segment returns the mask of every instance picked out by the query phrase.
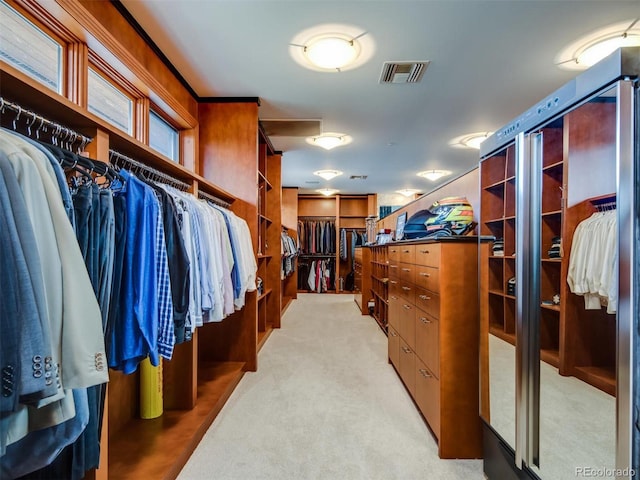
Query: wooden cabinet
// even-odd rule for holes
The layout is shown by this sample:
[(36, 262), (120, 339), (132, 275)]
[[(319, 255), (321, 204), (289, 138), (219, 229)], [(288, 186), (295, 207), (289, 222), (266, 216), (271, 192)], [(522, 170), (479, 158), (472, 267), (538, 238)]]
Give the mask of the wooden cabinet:
[(477, 237), (463, 237), (448, 241), (428, 241), (392, 244), (388, 246), (389, 260), (389, 359), (396, 369), (423, 416), (437, 439), (440, 458), (478, 458), (482, 457), (481, 425), (478, 408), (479, 369), (478, 344), (480, 322), (477, 291), (478, 285), (478, 253)]
[[(352, 272), (356, 274), (353, 242), (351, 232), (355, 231), (359, 234), (364, 234), (366, 228), (365, 221), (368, 216), (375, 213), (375, 194), (361, 195), (337, 195), (330, 197), (304, 194), (298, 196), (298, 217), (301, 222), (315, 222), (330, 223), (335, 229), (335, 238), (328, 247), (321, 252), (313, 252), (301, 245), (302, 249), (299, 262), (311, 265), (314, 260), (329, 260), (335, 273), (332, 277), (334, 279), (326, 289), (331, 292), (342, 293), (352, 293), (353, 290), (346, 290), (346, 278)], [(347, 231), (344, 256), (340, 254), (340, 232), (341, 228)], [(305, 279), (300, 279), (299, 286), (301, 291), (308, 291)], [(364, 306), (360, 308), (366, 308), (366, 302), (362, 302)]]
[[(615, 158), (615, 103), (596, 101), (585, 104), (536, 132), (542, 139), (542, 175), (540, 257), (540, 359), (557, 368), (561, 375), (572, 375), (615, 396), (615, 319), (604, 311), (585, 310), (583, 299), (571, 293), (566, 281), (573, 234), (578, 224), (597, 210), (589, 195), (610, 193), (593, 186), (593, 172), (600, 172), (598, 184), (611, 185), (613, 173), (604, 164), (605, 158)], [(515, 245), (516, 231), (516, 185), (515, 146), (511, 145), (482, 161), (480, 168), (481, 198), (480, 224), (481, 234), (495, 237), (496, 241), (481, 260), (481, 313), (487, 332), (515, 346), (516, 298), (509, 286), (517, 282)], [(563, 246), (554, 256), (549, 252), (554, 242)]]

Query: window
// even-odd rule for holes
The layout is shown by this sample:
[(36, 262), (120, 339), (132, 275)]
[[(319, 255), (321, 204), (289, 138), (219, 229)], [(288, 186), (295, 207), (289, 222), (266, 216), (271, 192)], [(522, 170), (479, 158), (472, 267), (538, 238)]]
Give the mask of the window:
[(54, 91), (60, 94), (62, 93), (62, 46), (55, 40), (18, 12), (3, 1), (0, 1), (0, 58)]
[(88, 85), (88, 110), (92, 113), (104, 119), (109, 123), (131, 135), (133, 134), (133, 100), (118, 89), (102, 76), (93, 69), (89, 68)]
[(169, 158), (175, 161), (178, 161), (179, 132), (154, 111), (150, 111), (149, 134), (149, 143), (150, 147)]

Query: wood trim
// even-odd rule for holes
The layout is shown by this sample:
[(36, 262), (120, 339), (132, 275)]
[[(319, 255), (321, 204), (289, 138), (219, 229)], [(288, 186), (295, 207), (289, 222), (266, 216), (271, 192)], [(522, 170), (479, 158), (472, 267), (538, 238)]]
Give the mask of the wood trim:
[(196, 97), (199, 104), (200, 103), (256, 103), (259, 107), (261, 104), (260, 97)]
[[(190, 126), (195, 126), (197, 122), (196, 118), (191, 113), (146, 67), (128, 50), (114, 36), (97, 18), (90, 13), (82, 2), (75, 0), (55, 0), (58, 5), (77, 22), (78, 22), (91, 38), (87, 38), (88, 45), (93, 50), (105, 61), (109, 62), (113, 59), (115, 67), (119, 63), (138, 79), (160, 98), (155, 98), (150, 94), (151, 99), (156, 103), (164, 103), (179, 117)], [(46, 0), (36, 0), (41, 3)]]
[(199, 96), (178, 70), (165, 55), (152, 39), (121, 2), (120, 0), (111, 0), (111, 3), (115, 8), (136, 32), (144, 41), (155, 54), (173, 74), (176, 78), (191, 95), (194, 99), (199, 99)]
[(65, 87), (66, 97), (84, 109), (88, 107), (88, 76), (89, 56), (87, 44), (77, 42), (66, 45), (66, 66), (65, 70), (66, 76), (66, 85)]
[(63, 44), (76, 43), (81, 39), (69, 28), (54, 15), (56, 14), (49, 10), (49, 6), (45, 4), (40, 4), (32, 0), (3, 0), (7, 3), (41, 28), (48, 34), (55, 38)]
[(142, 143), (149, 145), (150, 113), (150, 103), (148, 98), (143, 97), (138, 99), (135, 101), (134, 122), (134, 134), (136, 139)]

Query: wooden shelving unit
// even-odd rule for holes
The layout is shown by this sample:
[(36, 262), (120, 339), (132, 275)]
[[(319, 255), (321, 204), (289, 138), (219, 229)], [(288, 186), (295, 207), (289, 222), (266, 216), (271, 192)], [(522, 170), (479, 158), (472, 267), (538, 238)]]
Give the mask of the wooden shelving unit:
[(374, 307), (372, 315), (382, 330), (387, 334), (388, 328), (389, 304), (389, 273), (388, 248), (385, 244), (376, 246), (366, 247), (370, 251), (371, 265), (370, 269), (371, 273), (371, 290), (374, 301)]
[[(588, 198), (567, 207), (571, 186), (573, 199), (588, 197), (587, 174), (581, 172), (582, 165), (607, 151), (614, 156), (615, 133), (615, 103), (595, 101), (586, 104), (541, 129), (543, 145), (541, 227), (540, 339), (540, 359), (558, 369), (561, 375), (574, 376), (610, 394), (615, 396), (615, 316), (606, 314), (604, 310), (585, 310), (583, 298), (572, 293), (566, 282), (573, 234), (578, 224), (597, 210)], [(488, 333), (515, 345), (515, 297), (507, 294), (507, 283), (516, 273), (515, 242), (515, 150), (512, 145), (483, 161), (480, 166), (481, 188), (481, 203), (480, 224), (481, 234), (504, 240), (504, 256), (495, 256), (490, 253), (482, 259), (481, 278), (481, 314)], [(563, 258), (549, 258), (549, 250), (555, 237), (561, 237)], [(559, 301), (553, 302), (554, 295), (559, 295)], [(573, 177), (581, 175), (586, 178), (578, 180)]]
[(281, 225), (282, 211), (281, 207), (282, 199), (281, 176), (281, 152), (275, 151), (269, 139), (260, 126), (258, 133), (258, 199), (258, 229), (259, 233), (257, 258), (258, 262), (258, 276), (262, 281), (262, 293), (258, 293), (258, 350), (262, 347), (273, 329), (281, 326), (281, 316), (282, 286), (280, 276)]
[[(280, 152), (269, 152), (270, 159), (264, 172), (258, 169), (259, 156), (258, 145), (269, 143), (267, 138), (258, 139), (257, 103), (197, 103), (155, 56), (140, 57), (146, 46), (133, 29), (119, 29), (126, 23), (109, 3), (98, 6), (92, 3), (68, 2), (48, 5), (9, 1), (37, 24), (65, 33), (66, 47), (79, 46), (73, 59), (65, 51), (65, 78), (70, 84), (63, 95), (57, 94), (6, 63), (0, 60), (0, 82), (3, 98), (94, 139), (86, 149), (92, 158), (109, 163), (110, 148), (189, 185), (189, 191), (195, 195), (202, 192), (231, 204), (231, 210), (248, 222), (254, 243), (258, 236), (258, 224), (264, 224), (267, 235), (280, 229), (280, 173)], [(173, 358), (162, 363), (164, 414), (155, 420), (139, 419), (140, 376), (138, 372), (128, 375), (111, 370), (103, 422), (100, 469), (87, 473), (86, 479), (174, 479), (241, 379), (245, 371), (257, 370), (257, 320), (258, 304), (266, 304), (278, 314), (269, 316), (272, 325), (279, 325), (280, 308), (268, 305), (279, 296), (280, 279), (276, 273), (277, 281), (260, 300), (255, 292), (246, 294), (244, 307), (220, 323), (204, 325), (195, 331), (192, 340), (175, 346)], [(93, 55), (107, 54), (118, 61), (119, 72), (167, 109), (167, 114), (180, 129), (181, 147), (181, 163), (162, 156), (143, 142), (148, 136), (144, 115), (149, 110), (149, 98), (142, 98), (136, 108), (137, 125), (135, 138), (112, 126), (86, 109), (86, 75), (88, 48), (83, 42), (91, 38)], [(266, 242), (257, 261), (261, 264), (273, 264), (278, 272), (279, 244), (274, 241), (275, 253), (266, 252)], [(225, 151), (233, 160), (216, 158), (219, 142), (224, 142)], [(256, 177), (263, 190), (253, 197), (246, 190), (255, 188)], [(137, 51), (127, 52), (120, 42), (125, 36), (127, 45), (136, 46)], [(11, 127), (9, 115), (2, 115), (2, 125)], [(256, 138), (255, 147), (245, 140), (253, 134)], [(257, 203), (268, 208), (258, 213)], [(145, 68), (153, 68), (155, 76), (150, 76)], [(116, 40), (114, 30), (122, 37)]]
[[(351, 243), (351, 231), (355, 230), (360, 233), (365, 233), (365, 220), (368, 215), (375, 214), (376, 204), (376, 194), (360, 195), (343, 195), (339, 194), (331, 197), (327, 197), (319, 195), (298, 195), (298, 219), (305, 220), (331, 221), (335, 223), (336, 237), (333, 247), (335, 251), (328, 256), (335, 259), (335, 281), (329, 288), (330, 292), (343, 293), (354, 293), (354, 292), (339, 289), (342, 281), (343, 285), (348, 275), (353, 270), (355, 275), (354, 265), (353, 250)], [(340, 258), (339, 244), (340, 240), (340, 230), (343, 228), (347, 229), (347, 258), (344, 260)], [(321, 254), (315, 255), (304, 251), (300, 259), (326, 258), (328, 254)], [(299, 291), (309, 291), (305, 288), (300, 288)]]

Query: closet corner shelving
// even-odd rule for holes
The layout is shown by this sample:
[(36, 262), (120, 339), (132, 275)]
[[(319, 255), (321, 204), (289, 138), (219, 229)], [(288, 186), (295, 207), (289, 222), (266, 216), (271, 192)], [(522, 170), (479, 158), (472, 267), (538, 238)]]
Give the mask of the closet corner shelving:
[(258, 271), (257, 276), (262, 280), (262, 291), (258, 293), (258, 350), (262, 348), (266, 340), (274, 328), (280, 328), (282, 289), (282, 283), (280, 277), (281, 234), (282, 216), (281, 204), (282, 200), (281, 177), (281, 152), (275, 150), (261, 125), (259, 125), (258, 176), (258, 250), (256, 255), (258, 264)]
[[(298, 187), (282, 187), (282, 194), (281, 211), (282, 227), (283, 231), (293, 239), (297, 243), (298, 202)], [(294, 260), (294, 270), (290, 275), (283, 277), (281, 291), (282, 296), (281, 305), (281, 310), (283, 314), (295, 298), (297, 298), (298, 286), (298, 279), (297, 256)]]

